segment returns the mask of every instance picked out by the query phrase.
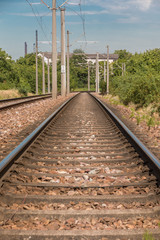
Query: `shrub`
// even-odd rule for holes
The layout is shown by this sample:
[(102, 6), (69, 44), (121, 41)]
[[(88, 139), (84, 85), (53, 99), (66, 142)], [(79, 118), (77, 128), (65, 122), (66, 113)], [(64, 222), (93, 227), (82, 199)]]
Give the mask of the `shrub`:
[(115, 77), (112, 81), (112, 93), (119, 96), (121, 101), (126, 105), (132, 102), (141, 106), (147, 106), (151, 103), (159, 100), (160, 84), (160, 79), (159, 75), (153, 76), (144, 75), (140, 74), (136, 74), (132, 75), (127, 75), (123, 77)]
[(106, 83), (103, 79), (103, 81), (100, 81), (100, 91), (103, 96), (106, 92)]

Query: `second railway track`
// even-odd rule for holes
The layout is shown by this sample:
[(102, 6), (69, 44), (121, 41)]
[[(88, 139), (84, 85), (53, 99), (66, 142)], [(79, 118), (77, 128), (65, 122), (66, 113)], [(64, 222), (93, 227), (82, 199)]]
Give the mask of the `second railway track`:
[(0, 209), (1, 210), (0, 221), (0, 239), (4, 240), (31, 239), (43, 239), (47, 240), (56, 239), (74, 239), (87, 240), (85, 239), (109, 240), (113, 239), (118, 240), (142, 240), (145, 231), (149, 231), (158, 240), (160, 235), (160, 221), (159, 214), (160, 212), (159, 181), (156, 168), (155, 175), (149, 160), (139, 154), (116, 125), (98, 103), (87, 93), (81, 93), (74, 98), (49, 124), (20, 157), (2, 177), (1, 184)]
[(24, 104), (30, 103), (36, 101), (44, 99), (51, 98), (51, 94), (44, 94), (40, 95), (37, 95), (25, 97), (20, 98), (16, 98), (8, 99), (0, 100), (0, 110), (2, 110), (10, 108)]

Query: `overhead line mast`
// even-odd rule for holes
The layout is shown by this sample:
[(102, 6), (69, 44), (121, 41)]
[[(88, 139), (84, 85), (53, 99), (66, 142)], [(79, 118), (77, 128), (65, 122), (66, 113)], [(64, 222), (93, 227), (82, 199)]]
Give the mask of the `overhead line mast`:
[(38, 32), (36, 29), (36, 95), (38, 95)]
[(57, 46), (56, 29), (56, 0), (52, 0), (52, 98), (55, 99), (57, 98)]
[(62, 5), (57, 8), (56, 7), (56, 0), (52, 0), (52, 8), (46, 4), (43, 0), (40, 1), (48, 7), (51, 11), (52, 9), (52, 98), (55, 99), (57, 98), (57, 45), (56, 28), (56, 10), (61, 8), (64, 4), (68, 2), (68, 0), (65, 1)]

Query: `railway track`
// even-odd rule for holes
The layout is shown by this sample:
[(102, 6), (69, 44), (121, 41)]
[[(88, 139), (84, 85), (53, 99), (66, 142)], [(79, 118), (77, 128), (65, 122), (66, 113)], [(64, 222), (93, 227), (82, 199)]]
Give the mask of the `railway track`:
[(52, 97), (51, 96), (51, 94), (42, 94), (44, 95), (39, 95), (31, 96), (27, 97), (17, 98), (8, 99), (0, 100), (0, 110), (2, 110), (17, 106), (19, 105), (28, 103), (33, 102), (35, 101), (44, 99)]
[[(25, 140), (22, 144), (25, 149), (21, 154), (16, 150), (0, 164), (1, 171), (0, 220), (0, 239), (6, 240), (21, 239), (43, 239), (47, 240), (52, 239), (74, 239), (125, 240), (142, 240), (145, 231), (149, 231), (158, 240), (160, 235), (160, 220), (159, 216), (160, 210), (159, 171), (160, 165), (158, 159), (148, 152), (142, 144), (137, 142), (135, 137), (130, 138), (129, 133), (126, 128), (125, 131), (120, 123), (116, 125), (110, 115), (112, 113), (107, 114), (102, 105), (95, 100), (88, 93), (81, 93), (64, 105), (63, 110), (58, 109), (56, 113), (47, 120), (48, 125), (43, 124), (42, 131), (40, 129), (34, 130), (36, 135), (30, 144), (32, 136)], [(16, 155), (20, 157), (16, 160), (14, 159)], [(15, 163), (10, 163), (11, 159)]]

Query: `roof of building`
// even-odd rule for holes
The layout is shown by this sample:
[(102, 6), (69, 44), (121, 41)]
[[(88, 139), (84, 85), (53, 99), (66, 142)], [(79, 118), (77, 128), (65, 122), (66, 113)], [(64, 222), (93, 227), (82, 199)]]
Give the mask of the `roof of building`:
[[(94, 54), (80, 53), (81, 54), (75, 53), (75, 55), (84, 55), (82, 54), (87, 55), (85, 56), (89, 59), (96, 59), (97, 54)], [(118, 54), (109, 54), (109, 59), (117, 60), (119, 56)], [(50, 52), (44, 52), (44, 56), (47, 58), (51, 58), (50, 59), (52, 58), (52, 53)], [(107, 54), (99, 54), (99, 59), (107, 59)], [(70, 53), (70, 57), (72, 57), (74, 53)], [(62, 56), (61, 55), (61, 53), (58, 53), (58, 57)]]

